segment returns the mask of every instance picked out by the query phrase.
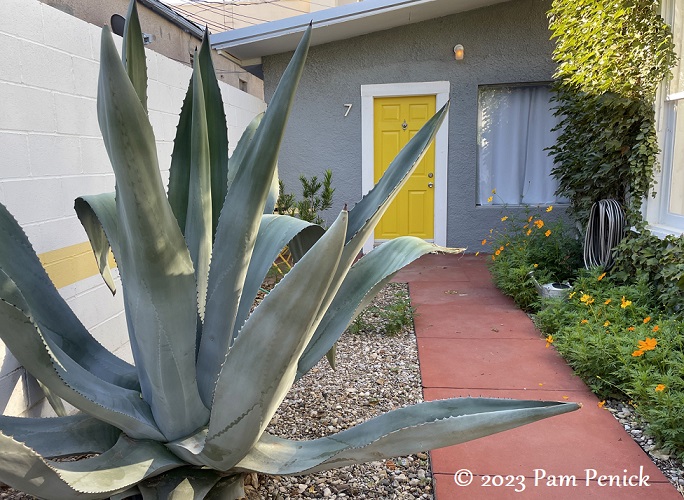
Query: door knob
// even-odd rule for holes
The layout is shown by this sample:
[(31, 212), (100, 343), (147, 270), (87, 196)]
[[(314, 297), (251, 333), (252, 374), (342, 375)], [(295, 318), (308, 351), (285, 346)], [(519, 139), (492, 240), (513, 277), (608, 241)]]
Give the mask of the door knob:
[(434, 186), (435, 185), (431, 182), (428, 183), (428, 188), (433, 188)]

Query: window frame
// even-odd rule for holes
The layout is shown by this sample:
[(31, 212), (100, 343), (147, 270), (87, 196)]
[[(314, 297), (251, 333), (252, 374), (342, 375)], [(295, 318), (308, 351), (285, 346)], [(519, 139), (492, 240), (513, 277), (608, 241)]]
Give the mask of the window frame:
[[(660, 84), (656, 97), (656, 125), (660, 151), (659, 158), (660, 170), (655, 175), (656, 185), (654, 189), (655, 196), (648, 196), (643, 205), (642, 212), (648, 223), (648, 229), (654, 234), (662, 238), (668, 235), (679, 235), (684, 234), (684, 215), (673, 214), (669, 211), (673, 169), (673, 163), (676, 133), (677, 107), (681, 108), (678, 112), (684, 112), (684, 92), (669, 93), (670, 81), (665, 81)], [(661, 16), (672, 28), (675, 14), (675, 3), (682, 0), (663, 0), (661, 7)], [(684, 30), (684, 21), (681, 26), (676, 27)], [(684, 140), (684, 133), (680, 139)]]

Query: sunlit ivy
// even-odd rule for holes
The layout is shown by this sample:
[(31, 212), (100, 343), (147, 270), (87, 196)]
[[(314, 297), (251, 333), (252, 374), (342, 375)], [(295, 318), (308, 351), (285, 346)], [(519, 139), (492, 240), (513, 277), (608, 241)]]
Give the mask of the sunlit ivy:
[(550, 150), (555, 162), (553, 173), (559, 180), (559, 194), (571, 199), (573, 212), (581, 223), (586, 222), (592, 204), (599, 199), (614, 198), (621, 202), (633, 221), (639, 218), (640, 202), (654, 186), (653, 174), (657, 164), (658, 149), (653, 105), (657, 88), (661, 81), (668, 76), (676, 58), (673, 47), (671, 30), (658, 13), (658, 2), (654, 0), (554, 0), (550, 14), (550, 26), (556, 46), (553, 56), (558, 65), (554, 84), (556, 112), (561, 118), (559, 139)]

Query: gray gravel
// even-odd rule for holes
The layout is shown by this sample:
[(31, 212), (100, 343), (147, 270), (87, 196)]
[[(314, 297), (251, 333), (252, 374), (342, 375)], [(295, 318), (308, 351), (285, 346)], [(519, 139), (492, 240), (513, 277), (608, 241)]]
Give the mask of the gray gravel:
[(658, 448), (654, 440), (647, 432), (646, 425), (639, 417), (634, 407), (626, 403), (613, 400), (606, 400), (604, 408), (611, 412), (625, 430), (643, 450), (647, 453), (649, 457), (680, 493), (684, 497), (684, 464), (675, 457), (670, 456), (662, 450)]
[[(389, 283), (381, 292), (363, 318), (363, 328), (357, 333), (345, 332), (339, 342), (337, 349), (337, 368), (333, 372), (325, 358), (305, 376), (293, 386), (268, 428), (271, 433), (293, 439), (311, 439), (336, 433), (388, 411), (423, 401), (415, 335), (411, 323), (394, 336), (385, 334), (383, 328), (383, 314), (379, 312), (398, 300), (408, 300), (408, 287), (404, 284)], [(433, 498), (431, 474), (427, 452), (414, 455), (333, 470), (306, 476), (274, 477), (259, 476), (258, 494), (262, 498), (274, 499), (307, 498), (373, 498), (394, 499)]]

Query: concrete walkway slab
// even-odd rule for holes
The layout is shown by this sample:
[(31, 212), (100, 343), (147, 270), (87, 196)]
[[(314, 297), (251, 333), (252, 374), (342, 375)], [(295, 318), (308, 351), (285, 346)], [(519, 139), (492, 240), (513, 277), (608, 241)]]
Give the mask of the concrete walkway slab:
[(408, 282), (412, 304), (417, 312), (415, 323), (424, 395), (425, 400), (468, 396), (581, 402), (582, 409), (460, 445), (432, 451), (431, 456), (437, 500), (466, 499), (670, 499), (674, 500), (683, 498), (609, 412), (599, 407), (597, 399), (552, 347), (547, 348), (546, 343), (529, 318), (493, 285), (485, 257), (444, 255), (429, 255), (420, 259), (395, 276), (394, 281)]

